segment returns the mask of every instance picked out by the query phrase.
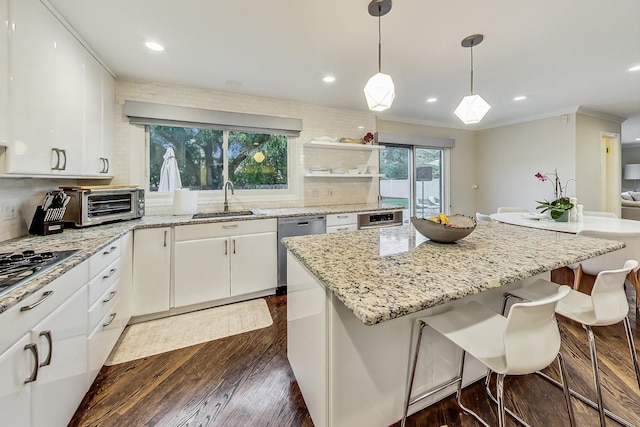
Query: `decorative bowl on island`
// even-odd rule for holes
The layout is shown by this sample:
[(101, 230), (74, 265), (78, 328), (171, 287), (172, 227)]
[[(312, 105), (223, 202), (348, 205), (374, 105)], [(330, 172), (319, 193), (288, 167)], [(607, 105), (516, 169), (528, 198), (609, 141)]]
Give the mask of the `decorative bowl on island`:
[(441, 214), (437, 217), (432, 217), (431, 219), (423, 218), (411, 217), (411, 223), (418, 232), (432, 241), (439, 243), (451, 243), (461, 239), (469, 235), (476, 228), (476, 218), (458, 214), (447, 216)]

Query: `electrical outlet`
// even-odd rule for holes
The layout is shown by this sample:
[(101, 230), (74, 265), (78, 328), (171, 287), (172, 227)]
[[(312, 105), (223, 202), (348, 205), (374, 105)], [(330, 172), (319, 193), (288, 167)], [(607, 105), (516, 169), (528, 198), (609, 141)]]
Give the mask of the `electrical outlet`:
[(11, 220), (16, 218), (17, 212), (17, 207), (15, 203), (13, 202), (5, 202), (3, 205), (3, 219), (6, 220)]
[(328, 189), (327, 192), (327, 196), (329, 197), (333, 197), (333, 189)]
[(312, 197), (318, 197), (320, 196), (320, 192), (319, 189), (312, 189), (312, 192), (311, 193)]

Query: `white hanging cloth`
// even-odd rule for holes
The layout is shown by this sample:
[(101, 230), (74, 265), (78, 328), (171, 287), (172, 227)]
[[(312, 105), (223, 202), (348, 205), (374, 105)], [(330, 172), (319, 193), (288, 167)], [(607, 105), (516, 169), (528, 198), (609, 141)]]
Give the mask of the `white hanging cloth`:
[(176, 189), (181, 189), (182, 187), (180, 175), (177, 162), (173, 148), (168, 147), (163, 157), (164, 159), (161, 168), (160, 179), (158, 189), (159, 192), (171, 192)]

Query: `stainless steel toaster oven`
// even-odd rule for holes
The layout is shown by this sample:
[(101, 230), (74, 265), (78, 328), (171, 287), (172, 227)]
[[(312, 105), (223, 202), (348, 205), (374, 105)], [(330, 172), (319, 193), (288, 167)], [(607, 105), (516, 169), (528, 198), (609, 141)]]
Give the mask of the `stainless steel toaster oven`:
[(115, 188), (108, 186), (100, 187), (75, 187), (63, 189), (71, 198), (67, 205), (63, 220), (74, 227), (83, 227), (101, 224), (109, 222), (141, 218), (144, 214), (145, 208), (144, 189), (128, 187), (124, 188)]

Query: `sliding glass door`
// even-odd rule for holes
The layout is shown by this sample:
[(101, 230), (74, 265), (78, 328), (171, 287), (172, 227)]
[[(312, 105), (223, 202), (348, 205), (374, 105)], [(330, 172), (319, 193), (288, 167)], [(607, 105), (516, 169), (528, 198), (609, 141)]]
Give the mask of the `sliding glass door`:
[(402, 206), (404, 221), (408, 224), (410, 216), (425, 217), (433, 216), (445, 211), (443, 176), (444, 156), (445, 150), (405, 145), (386, 145), (380, 154), (380, 172), (385, 176), (380, 178), (380, 193), (382, 202)]
[(437, 149), (430, 149), (419, 147), (414, 147), (415, 169), (415, 206), (414, 215), (423, 218), (434, 216), (441, 212), (444, 212), (443, 204), (441, 175), (443, 159), (443, 150)]

